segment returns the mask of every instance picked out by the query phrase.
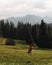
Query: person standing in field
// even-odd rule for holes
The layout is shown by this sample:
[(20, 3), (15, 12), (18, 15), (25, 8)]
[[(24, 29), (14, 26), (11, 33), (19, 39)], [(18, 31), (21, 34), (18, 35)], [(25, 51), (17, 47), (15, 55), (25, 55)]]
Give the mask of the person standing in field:
[(32, 55), (32, 44), (29, 44), (28, 53), (30, 55)]

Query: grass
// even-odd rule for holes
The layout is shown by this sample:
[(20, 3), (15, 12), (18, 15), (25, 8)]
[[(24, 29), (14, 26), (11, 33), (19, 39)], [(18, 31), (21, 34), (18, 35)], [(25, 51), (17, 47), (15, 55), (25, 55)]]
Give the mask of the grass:
[[(1, 46), (0, 46), (0, 65), (52, 65), (52, 50), (46, 50), (44, 49), (44, 50), (43, 49), (33, 49), (32, 54), (31, 56), (27, 54), (27, 51), (28, 51), (28, 46), (24, 44), (19, 44), (19, 42), (18, 41), (16, 41), (16, 46), (6, 46), (6, 45), (4, 45), (5, 43), (4, 43), (6, 41), (6, 39), (2, 38), (2, 41), (0, 40), (0, 44)], [(3, 43), (2, 41), (4, 41)], [(21, 42), (21, 41), (20, 42)], [(2, 43), (1, 42), (2, 42)], [(18, 43), (18, 44), (17, 43)]]

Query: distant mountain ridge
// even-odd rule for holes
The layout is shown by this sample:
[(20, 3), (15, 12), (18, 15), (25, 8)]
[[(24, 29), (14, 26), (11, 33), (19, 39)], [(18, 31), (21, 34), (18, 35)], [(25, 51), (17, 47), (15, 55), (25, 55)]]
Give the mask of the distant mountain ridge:
[(36, 24), (41, 22), (42, 18), (45, 22), (46, 23), (52, 23), (52, 18), (47, 16), (46, 17), (42, 17), (33, 15), (25, 15), (27, 16), (17, 17), (11, 17), (3, 20), (6, 22), (8, 19), (9, 22), (13, 22), (16, 26), (18, 22), (19, 21), (24, 23), (28, 23), (28, 22), (32, 24)]

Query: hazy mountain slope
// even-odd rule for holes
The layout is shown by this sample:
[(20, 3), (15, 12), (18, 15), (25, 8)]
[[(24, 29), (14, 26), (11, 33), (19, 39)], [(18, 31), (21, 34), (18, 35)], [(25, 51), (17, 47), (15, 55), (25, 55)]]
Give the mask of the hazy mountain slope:
[(7, 19), (10, 23), (11, 20), (15, 25), (19, 22), (18, 21), (22, 22), (21, 21), (24, 23), (27, 23), (28, 22), (32, 24), (40, 23), (41, 21), (41, 17), (33, 15), (25, 15), (27, 16), (19, 17), (11, 17), (4, 20), (6, 23)]
[(7, 19), (10, 23), (11, 20), (16, 26), (18, 22), (19, 21), (25, 23), (30, 22), (28, 23), (35, 24), (40, 23), (42, 18), (46, 23), (52, 23), (52, 17), (47, 17), (49, 16), (43, 17), (32, 15), (25, 15), (27, 16), (17, 17), (11, 17), (4, 20), (6, 23)]

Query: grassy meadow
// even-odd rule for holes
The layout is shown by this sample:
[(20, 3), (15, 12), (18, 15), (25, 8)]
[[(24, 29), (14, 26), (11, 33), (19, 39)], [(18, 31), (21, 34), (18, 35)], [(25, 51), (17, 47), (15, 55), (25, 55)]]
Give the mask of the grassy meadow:
[[(28, 49), (28, 45), (25, 44), (25, 41), (15, 40), (16, 44), (15, 46), (6, 46), (5, 43), (6, 39), (2, 38), (0, 38), (0, 65), (52, 65), (52, 50), (38, 49), (33, 48), (32, 55), (31, 56), (27, 54)], [(22, 44), (21, 45), (21, 43), (22, 43)]]

